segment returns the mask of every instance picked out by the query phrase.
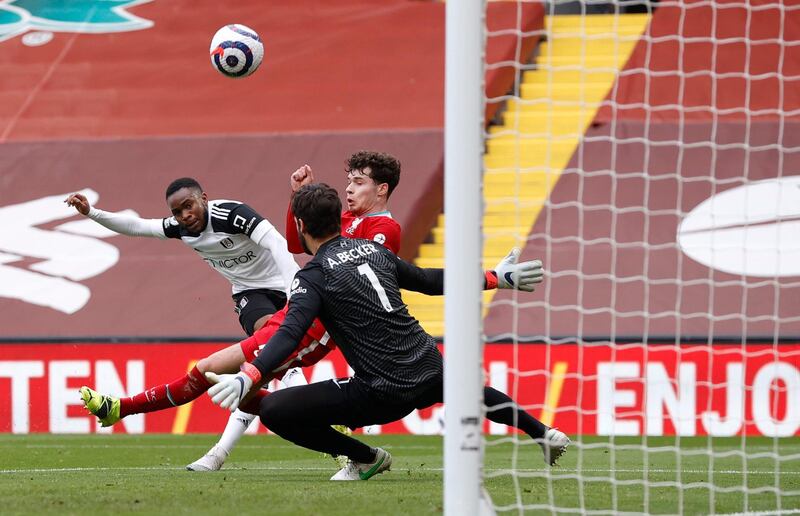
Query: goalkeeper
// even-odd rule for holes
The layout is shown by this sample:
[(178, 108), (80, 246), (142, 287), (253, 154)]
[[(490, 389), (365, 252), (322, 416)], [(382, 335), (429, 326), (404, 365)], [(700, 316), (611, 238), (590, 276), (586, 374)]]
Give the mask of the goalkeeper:
[[(391, 455), (383, 449), (370, 447), (355, 439), (335, 431), (330, 425), (344, 425), (354, 428), (399, 420), (415, 409), (428, 407), (443, 400), (443, 361), (434, 341), (409, 314), (400, 296), (400, 287), (434, 295), (443, 292), (443, 271), (439, 269), (420, 269), (401, 260), (381, 246), (367, 240), (340, 237), (341, 204), (336, 191), (323, 183), (301, 187), (292, 199), (292, 208), (302, 244), (315, 257), (296, 275), (285, 321), (253, 362), (244, 364), (237, 375), (207, 375), (210, 381), (219, 382), (208, 391), (214, 403), (234, 411), (254, 387), (260, 386), (273, 370), (286, 360), (315, 318), (319, 317), (355, 372), (353, 377), (291, 388), (265, 396), (260, 403), (260, 419), (273, 432), (298, 445), (321, 452), (349, 457), (348, 464), (333, 476), (331, 480), (365, 480), (391, 468)], [(570, 440), (560, 431), (547, 427), (521, 409), (507, 395), (485, 386), (484, 396), (489, 420), (519, 428), (536, 440), (542, 448), (546, 462), (552, 466), (565, 451)], [(532, 290), (533, 283), (541, 281), (541, 267), (522, 273), (514, 262), (519, 251), (515, 251), (497, 267), (498, 287)]]

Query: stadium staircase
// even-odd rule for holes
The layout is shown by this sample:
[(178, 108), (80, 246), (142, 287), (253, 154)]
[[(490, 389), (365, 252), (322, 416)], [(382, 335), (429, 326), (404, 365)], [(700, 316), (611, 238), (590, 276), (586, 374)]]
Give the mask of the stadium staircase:
[[(563, 15), (547, 17), (546, 22), (548, 39), (538, 46), (535, 69), (523, 72), (518, 99), (509, 100), (502, 115), (502, 124), (490, 127), (484, 159), (484, 231), (483, 266), (490, 269), (514, 246), (524, 248), (533, 225), (548, 196), (571, 159), (585, 132), (647, 26), (649, 15), (630, 15), (621, 16), (605, 15), (581, 16)], [(411, 312), (433, 336), (444, 336), (444, 299), (405, 291), (403, 296)], [(432, 241), (421, 245), (416, 263), (419, 267), (444, 267), (444, 213), (432, 231)], [(495, 293), (487, 290), (484, 294), (484, 315)]]

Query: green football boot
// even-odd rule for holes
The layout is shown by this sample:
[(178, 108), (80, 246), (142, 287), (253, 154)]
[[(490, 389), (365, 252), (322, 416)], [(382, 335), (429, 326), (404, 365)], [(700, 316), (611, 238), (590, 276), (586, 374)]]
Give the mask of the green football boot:
[(121, 420), (120, 413), (120, 400), (111, 396), (103, 395), (85, 386), (80, 388), (80, 395), (86, 409), (97, 417), (103, 427), (108, 427), (113, 425)]

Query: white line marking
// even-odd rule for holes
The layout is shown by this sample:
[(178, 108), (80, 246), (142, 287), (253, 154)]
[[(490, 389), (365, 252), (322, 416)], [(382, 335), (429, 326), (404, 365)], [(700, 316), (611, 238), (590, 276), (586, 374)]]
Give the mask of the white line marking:
[[(65, 446), (71, 449), (172, 449), (205, 449), (209, 447), (209, 444), (186, 445), (145, 445), (123, 444), (100, 445), (80, 444), (70, 445)], [(65, 445), (37, 444), (27, 444), (22, 447), (29, 449), (64, 449)], [(266, 449), (266, 446), (248, 445), (238, 445), (236, 449)], [(292, 445), (270, 445), (269, 449), (278, 448), (297, 448)]]
[[(68, 444), (66, 447), (76, 449), (193, 449), (204, 450), (209, 448), (210, 444), (197, 444), (193, 445), (189, 444), (177, 445), (155, 444), (151, 445), (147, 444), (105, 444), (101, 445), (85, 444)], [(289, 444), (283, 445), (276, 444), (260, 445), (238, 444), (235, 449), (265, 450), (274, 449), (297, 449), (297, 446)], [(65, 445), (55, 444), (26, 444), (22, 445), (14, 444), (14, 448), (23, 447), (27, 449), (64, 449)], [(403, 445), (399, 447), (404, 450), (419, 450), (434, 449), (438, 450), (442, 447), (436, 446), (429, 446), (417, 445), (409, 446)], [(384, 444), (380, 446), (385, 449), (392, 449), (392, 445)], [(0, 444), (1, 449), (4, 444)]]
[[(170, 471), (177, 472), (186, 471), (188, 474), (197, 475), (197, 472), (188, 472), (183, 466), (162, 466), (160, 467), (87, 467), (53, 468), (10, 469), (0, 470), (0, 474), (57, 473), (66, 473), (77, 472), (77, 473), (109, 471)], [(268, 466), (254, 466), (249, 465), (240, 467), (226, 467), (221, 472), (250, 471), (318, 471), (335, 472), (336, 467), (290, 467)], [(443, 468), (421, 468), (412, 467), (410, 468), (401, 468), (397, 471), (409, 470), (410, 471), (443, 472)]]
[[(717, 470), (713, 470), (713, 474), (710, 470), (704, 469), (673, 469), (651, 468), (646, 471), (649, 473), (668, 474), (708, 474), (706, 475), (731, 474), (766, 475), (774, 475), (777, 473), (773, 470), (739, 470), (735, 469)], [(584, 468), (580, 469), (572, 468), (563, 468), (559, 467), (556, 471), (569, 471), (579, 473), (644, 473), (645, 469), (626, 469)], [(791, 471), (781, 470), (779, 475), (800, 475), (800, 471)]]
[[(59, 473), (105, 471), (186, 471), (184, 467), (172, 466), (168, 467), (84, 467), (62, 468), (52, 468), (14, 469), (0, 470), (0, 474), (29, 473)], [(249, 466), (238, 468), (234, 467), (230, 468), (226, 468), (222, 471), (239, 471), (256, 470), (279, 471), (330, 471), (335, 469), (335, 467), (321, 468), (300, 468), (278, 467)]]
[[(76, 472), (105, 471), (185, 471), (183, 466), (143, 466), (141, 467), (87, 467), (53, 468), (9, 469), (0, 470), (0, 474), (29, 473)], [(559, 467), (551, 470), (543, 469), (522, 469), (512, 470), (500, 468), (486, 468), (485, 472), (499, 476), (504, 474), (523, 473), (537, 473), (544, 477), (552, 474), (557, 477), (561, 473), (644, 473), (644, 469), (618, 469), (614, 470), (598, 468), (586, 469), (565, 468)], [(272, 471), (331, 471), (331, 467), (292, 467), (247, 465), (247, 466), (226, 468), (222, 471), (244, 471), (249, 470)], [(705, 470), (649, 469), (648, 473), (668, 473), (672, 474), (683, 473), (709, 473)], [(400, 470), (406, 469), (411, 471), (442, 472), (444, 468), (426, 467), (407, 467)], [(775, 471), (761, 470), (747, 471), (747, 475), (775, 475)], [(743, 470), (717, 470), (713, 474), (743, 474)], [(781, 471), (779, 475), (800, 475), (800, 471)]]

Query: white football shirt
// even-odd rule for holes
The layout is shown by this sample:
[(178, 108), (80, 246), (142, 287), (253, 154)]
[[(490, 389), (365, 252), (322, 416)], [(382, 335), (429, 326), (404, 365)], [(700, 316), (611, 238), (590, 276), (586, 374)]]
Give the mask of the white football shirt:
[[(299, 269), (286, 248), (286, 242), (272, 224), (244, 203), (228, 200), (209, 200), (208, 205), (206, 228), (199, 234), (192, 233), (179, 225), (173, 216), (162, 221), (164, 235), (168, 238), (178, 238), (195, 250), (209, 266), (221, 274), (231, 282), (233, 294), (252, 289), (263, 289), (286, 290), (288, 286), (283, 278), (290, 277)], [(265, 246), (262, 240), (280, 238), (274, 246)], [(291, 268), (282, 274), (281, 268)]]

